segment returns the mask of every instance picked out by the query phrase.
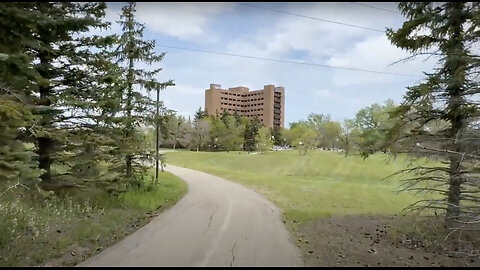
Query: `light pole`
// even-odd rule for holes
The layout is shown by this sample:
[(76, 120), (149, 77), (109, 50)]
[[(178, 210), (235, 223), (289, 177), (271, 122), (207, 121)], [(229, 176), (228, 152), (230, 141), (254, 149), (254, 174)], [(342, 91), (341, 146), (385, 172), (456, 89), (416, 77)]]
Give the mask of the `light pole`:
[(159, 94), (160, 90), (161, 89), (157, 88), (156, 103), (156, 166), (155, 177), (155, 181), (158, 182), (158, 178), (159, 160), (159, 118)]

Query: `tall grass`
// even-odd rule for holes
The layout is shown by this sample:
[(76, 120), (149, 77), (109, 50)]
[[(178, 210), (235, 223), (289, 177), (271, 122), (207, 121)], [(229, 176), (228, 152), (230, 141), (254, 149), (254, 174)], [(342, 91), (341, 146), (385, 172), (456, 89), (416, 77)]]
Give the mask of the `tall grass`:
[[(24, 192), (14, 191), (6, 193), (0, 198), (0, 266), (32, 266), (41, 265), (55, 258), (68, 257), (74, 249), (79, 247), (90, 250), (85, 256), (90, 255), (109, 244), (134, 231), (152, 211), (164, 209), (174, 204), (187, 192), (187, 185), (181, 180), (166, 172), (160, 174), (159, 184), (148, 183), (141, 189), (128, 191), (118, 196), (114, 196), (94, 190), (79, 192), (65, 196), (52, 196), (46, 199), (33, 197)], [(73, 265), (84, 259), (79, 256), (61, 261), (61, 265)]]

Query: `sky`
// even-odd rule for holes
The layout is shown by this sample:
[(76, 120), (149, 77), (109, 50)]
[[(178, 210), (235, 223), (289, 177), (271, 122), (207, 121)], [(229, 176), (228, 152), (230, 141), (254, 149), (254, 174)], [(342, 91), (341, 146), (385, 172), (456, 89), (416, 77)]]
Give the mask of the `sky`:
[[(311, 113), (329, 114), (336, 121), (354, 117), (357, 111), (374, 103), (381, 103), (392, 98), (396, 103), (400, 103), (407, 87), (420, 81), (423, 73), (433, 70), (436, 59), (422, 57), (392, 65), (391, 64), (410, 55), (391, 44), (384, 32), (373, 31), (302, 17), (306, 16), (369, 28), (383, 30), (387, 27), (395, 29), (399, 28), (405, 20), (396, 7), (396, 3), (363, 3), (378, 9), (347, 2), (333, 3), (290, 3), (286, 2), (248, 3), (250, 5), (302, 15), (296, 16), (253, 7), (238, 3), (155, 3), (139, 2), (137, 6), (136, 20), (145, 24), (144, 38), (156, 42), (156, 53), (167, 52), (164, 60), (150, 68), (163, 68), (157, 79), (161, 81), (173, 80), (176, 84), (161, 92), (161, 98), (167, 107), (184, 116), (192, 116), (199, 107), (204, 108), (204, 93), (211, 83), (219, 84), (225, 89), (242, 85), (253, 90), (263, 89), (263, 85), (285, 86), (285, 124), (304, 119)], [(379, 74), (306, 65), (269, 61), (182, 50), (168, 47), (177, 47), (259, 57), (404, 74), (415, 75), (420, 77)], [(113, 22), (112, 27), (108, 32), (119, 32), (120, 28), (114, 21), (118, 20), (123, 3), (107, 3), (107, 20)]]

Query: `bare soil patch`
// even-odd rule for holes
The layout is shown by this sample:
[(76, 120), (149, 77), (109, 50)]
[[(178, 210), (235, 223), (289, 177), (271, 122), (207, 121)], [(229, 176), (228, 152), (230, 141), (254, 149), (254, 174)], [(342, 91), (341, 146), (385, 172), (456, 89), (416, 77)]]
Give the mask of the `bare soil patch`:
[[(453, 257), (445, 252), (443, 248), (431, 244), (427, 241), (423, 241), (406, 236), (398, 227), (405, 223), (407, 217), (389, 216), (344, 216), (338, 217), (322, 218), (299, 227), (297, 239), (297, 245), (303, 250), (305, 266), (428, 266), (442, 266), (451, 267), (480, 266), (480, 258), (463, 255), (457, 255)], [(438, 239), (444, 239), (440, 235)]]
[[(110, 246), (113, 245), (147, 224), (155, 217), (165, 210), (165, 207), (160, 207), (155, 210), (142, 215), (138, 214), (138, 216), (130, 218), (122, 227), (110, 234), (99, 237), (96, 242), (92, 241), (82, 241), (73, 245), (69, 246), (67, 250), (59, 257), (48, 260), (43, 266), (73, 266), (99, 253)], [(65, 230), (70, 229), (66, 227), (61, 227), (63, 228), (55, 230), (59, 235)], [(102, 219), (96, 216), (93, 220), (99, 224), (102, 224)], [(55, 238), (55, 232), (52, 232), (51, 238)]]

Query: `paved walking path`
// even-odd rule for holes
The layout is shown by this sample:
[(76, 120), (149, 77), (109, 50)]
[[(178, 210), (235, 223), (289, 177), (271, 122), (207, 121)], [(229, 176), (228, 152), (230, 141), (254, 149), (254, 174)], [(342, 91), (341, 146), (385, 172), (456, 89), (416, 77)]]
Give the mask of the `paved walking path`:
[(303, 266), (299, 250), (298, 250), (281, 220), (281, 215), (278, 209), (270, 202), (260, 195), (240, 185), (225, 179), (194, 170), (168, 165), (166, 170), (180, 177), (188, 183), (189, 190), (186, 196), (174, 206), (161, 214), (136, 232), (92, 258), (78, 266)]

